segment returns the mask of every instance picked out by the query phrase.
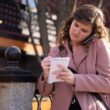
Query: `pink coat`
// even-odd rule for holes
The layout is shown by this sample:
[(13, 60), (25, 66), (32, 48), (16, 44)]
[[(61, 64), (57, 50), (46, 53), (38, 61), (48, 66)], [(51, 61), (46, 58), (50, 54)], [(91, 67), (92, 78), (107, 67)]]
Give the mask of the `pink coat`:
[[(99, 40), (94, 41), (86, 51), (83, 46), (79, 46), (75, 52), (73, 53), (71, 53), (70, 49), (68, 48), (67, 43), (64, 45), (68, 53), (67, 57), (68, 56), (71, 58), (69, 66), (70, 67), (74, 69), (76, 69), (74, 63), (73, 64), (72, 54), (74, 55), (74, 60), (76, 64), (78, 70), (77, 70), (79, 74), (76, 74), (75, 77), (75, 86), (74, 88), (70, 85), (63, 82), (59, 82), (55, 83), (55, 92), (53, 98), (52, 106), (51, 110), (68, 110), (71, 100), (72, 96), (75, 94), (79, 102), (82, 109), (83, 110), (106, 110), (103, 106), (95, 97), (91, 96), (92, 95), (88, 92), (99, 92), (103, 99), (110, 108), (110, 50), (106, 43), (102, 40), (99, 39)], [(51, 94), (52, 92), (52, 84), (49, 84), (45, 81), (41, 80), (41, 78), (39, 78), (38, 85), (38, 89), (41, 95), (46, 96)], [(58, 47), (53, 47), (55, 48), (52, 48), (49, 54), (50, 55), (53, 57), (59, 57), (59, 51)], [(97, 70), (98, 74), (97, 76), (96, 72)]]

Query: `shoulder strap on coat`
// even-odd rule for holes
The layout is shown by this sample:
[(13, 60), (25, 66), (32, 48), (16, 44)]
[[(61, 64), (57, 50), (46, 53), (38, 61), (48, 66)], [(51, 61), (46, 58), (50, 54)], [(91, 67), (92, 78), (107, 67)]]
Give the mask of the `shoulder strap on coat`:
[(63, 45), (59, 45), (58, 47), (59, 49), (59, 53), (61, 57), (66, 57), (67, 55), (67, 51)]

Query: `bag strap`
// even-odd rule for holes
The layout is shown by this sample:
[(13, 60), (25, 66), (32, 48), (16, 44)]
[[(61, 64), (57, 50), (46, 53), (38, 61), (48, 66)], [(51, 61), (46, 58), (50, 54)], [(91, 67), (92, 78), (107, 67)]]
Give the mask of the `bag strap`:
[[(96, 97), (96, 99), (98, 99), (107, 110), (110, 110), (110, 109), (106, 104), (102, 98), (98, 93), (91, 93), (92, 96)], [(60, 56), (63, 57), (65, 56), (65, 49), (63, 45), (60, 45), (59, 47), (58, 45)], [(70, 68), (69, 68), (71, 71), (77, 74), (78, 73), (74, 70)], [(63, 56), (63, 54), (64, 54), (64, 55)]]
[(94, 98), (95, 96), (97, 100), (98, 99), (106, 109), (106, 110), (110, 110), (110, 109), (106, 104), (102, 98), (98, 93), (91, 93), (92, 96), (93, 94)]

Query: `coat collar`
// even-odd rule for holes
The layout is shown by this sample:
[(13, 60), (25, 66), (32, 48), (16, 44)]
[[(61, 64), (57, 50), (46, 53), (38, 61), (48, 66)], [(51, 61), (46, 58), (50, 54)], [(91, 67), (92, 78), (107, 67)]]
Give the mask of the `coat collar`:
[[(86, 57), (88, 52), (88, 48), (80, 45), (77, 48), (77, 50), (75, 52), (73, 52), (70, 49), (69, 45), (67, 41), (64, 43), (64, 46), (67, 52), (67, 56), (70, 57), (71, 60), (70, 61), (69, 67), (70, 67), (76, 70), (78, 68), (79, 68), (80, 65), (83, 62)], [(73, 59), (74, 56), (74, 59)], [(75, 64), (77, 64), (75, 65)], [(78, 67), (76, 68), (76, 67)], [(74, 61), (73, 60), (74, 60)], [(75, 62), (75, 63), (74, 63)]]

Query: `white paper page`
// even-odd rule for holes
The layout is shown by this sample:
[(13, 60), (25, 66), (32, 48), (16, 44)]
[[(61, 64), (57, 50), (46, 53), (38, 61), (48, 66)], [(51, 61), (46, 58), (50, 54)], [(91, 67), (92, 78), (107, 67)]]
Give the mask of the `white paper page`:
[(49, 75), (48, 79), (48, 83), (50, 83), (50, 84), (54, 82), (61, 82), (64, 80), (58, 79), (56, 77), (55, 71), (56, 71), (60, 69), (59, 67), (58, 69), (58, 64), (65, 65), (63, 66), (68, 67), (70, 59), (69, 57), (59, 57), (57, 58), (51, 58), (50, 61), (51, 61)]

